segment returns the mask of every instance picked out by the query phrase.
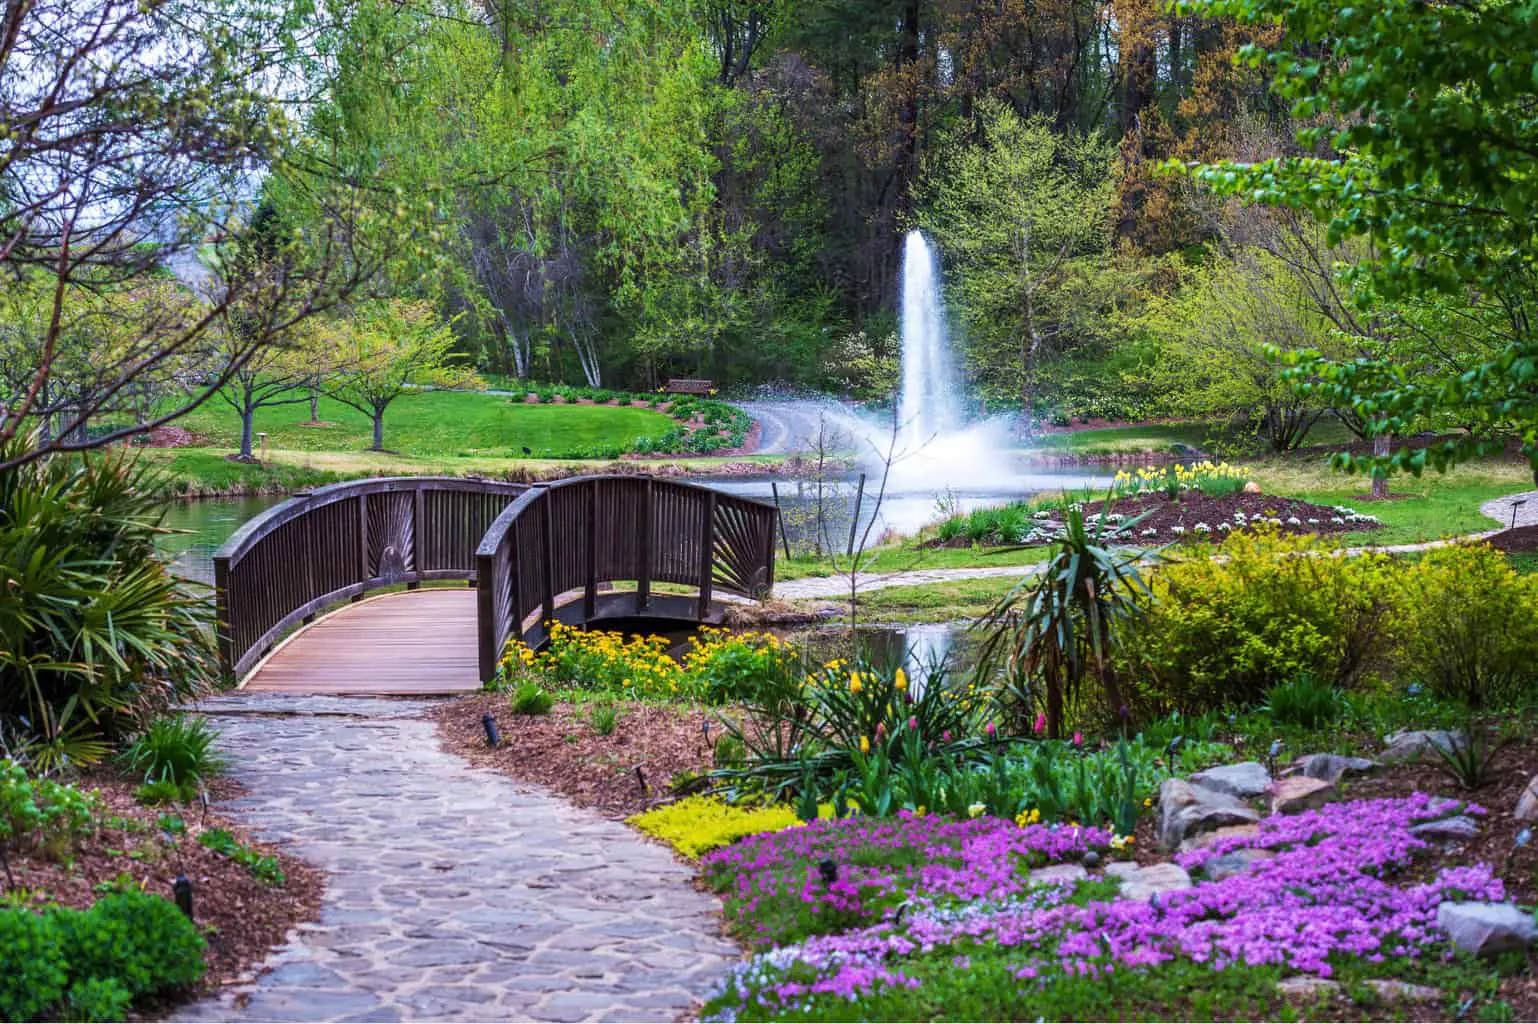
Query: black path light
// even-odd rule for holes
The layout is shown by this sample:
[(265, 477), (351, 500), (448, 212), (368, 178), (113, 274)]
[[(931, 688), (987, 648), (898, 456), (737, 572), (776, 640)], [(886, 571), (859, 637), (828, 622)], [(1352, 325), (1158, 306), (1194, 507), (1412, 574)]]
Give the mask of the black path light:
[(1511, 528), (1515, 529), (1518, 510), (1521, 506), (1526, 504), (1528, 499), (1519, 497), (1510, 499), (1511, 513)]
[(481, 719), (485, 733), (487, 745), (494, 748), (500, 747), (501, 739), (495, 717), (489, 712), (485, 712)]
[(830, 858), (821, 861), (818, 866), (819, 873), (825, 886), (830, 887), (837, 881), (838, 869), (837, 863)]
[(193, 897), (193, 882), (185, 875), (178, 875), (173, 882), (173, 892), (176, 905), (189, 920), (194, 920)]

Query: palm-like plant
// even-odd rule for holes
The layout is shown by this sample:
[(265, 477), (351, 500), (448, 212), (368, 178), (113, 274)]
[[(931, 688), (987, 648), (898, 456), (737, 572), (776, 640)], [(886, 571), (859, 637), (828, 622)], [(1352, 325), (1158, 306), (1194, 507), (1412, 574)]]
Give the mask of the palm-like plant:
[(1044, 706), (1047, 732), (1053, 739), (1063, 736), (1065, 706), (1076, 700), (1086, 679), (1095, 681), (1110, 708), (1125, 706), (1109, 655), (1140, 611), (1150, 592), (1137, 567), (1148, 555), (1145, 551), (1112, 548), (1111, 541), (1128, 533), (1142, 517), (1111, 527), (1103, 515), (1091, 529), (1080, 510), (1070, 508), (1049, 560), (1038, 576), (1022, 578), (977, 625), (985, 635), (978, 671), (985, 679), (1003, 675), (1008, 681), (1004, 691), (1019, 733), (1040, 699)]
[(61, 457), (43, 460), (0, 474), (0, 571), (7, 583), (0, 591), (0, 734), (12, 749), (47, 770), (65, 762), (94, 761), (104, 756), (113, 742), (171, 704), (190, 697), (214, 679), (210, 603), (190, 591), (159, 558), (154, 547), (161, 515), (154, 479), (125, 455), (96, 455), (83, 461)]

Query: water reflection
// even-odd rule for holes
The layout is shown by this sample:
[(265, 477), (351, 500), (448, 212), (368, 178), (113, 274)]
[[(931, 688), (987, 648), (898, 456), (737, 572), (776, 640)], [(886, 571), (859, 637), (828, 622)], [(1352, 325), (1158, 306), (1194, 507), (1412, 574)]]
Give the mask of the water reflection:
[(284, 500), (283, 496), (261, 496), (229, 498), (177, 500), (166, 504), (163, 526), (175, 532), (162, 535), (158, 545), (163, 554), (170, 556), (174, 566), (181, 575), (209, 584), (213, 582), (212, 554), (248, 519)]

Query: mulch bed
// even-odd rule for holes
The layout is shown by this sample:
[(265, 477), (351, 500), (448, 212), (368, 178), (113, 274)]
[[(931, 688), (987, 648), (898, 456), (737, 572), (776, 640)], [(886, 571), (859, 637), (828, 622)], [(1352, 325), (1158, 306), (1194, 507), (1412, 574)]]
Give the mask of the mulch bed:
[(1487, 543), (1499, 551), (1510, 553), (1526, 553), (1538, 551), (1538, 526), (1526, 526), (1505, 530), (1495, 534), (1487, 539)]
[[(1225, 522), (1236, 525), (1235, 513), (1243, 511), (1249, 520), (1259, 516), (1280, 518), (1283, 522), (1274, 528), (1279, 532), (1293, 534), (1328, 534), (1360, 531), (1379, 528), (1375, 523), (1332, 523), (1330, 519), (1341, 516), (1333, 508), (1295, 499), (1264, 494), (1237, 493), (1221, 497), (1210, 497), (1199, 492), (1186, 492), (1180, 499), (1172, 501), (1160, 493), (1120, 499), (1111, 503), (1110, 510), (1130, 519), (1146, 515), (1130, 533), (1133, 540), (1144, 540), (1139, 535), (1146, 529), (1156, 529), (1157, 535), (1146, 539), (1162, 542), (1177, 539), (1173, 527), (1185, 528), (1181, 540), (1221, 541), (1230, 531), (1221, 531), (1217, 524)], [(1086, 518), (1100, 511), (1105, 502), (1099, 501), (1085, 505)], [(1206, 523), (1211, 531), (1205, 534), (1194, 531), (1198, 523)], [(1298, 519), (1300, 524), (1288, 524), (1290, 518)]]
[[(116, 816), (144, 824), (143, 831), (104, 827), (85, 842), (77, 855), (67, 863), (55, 863), (33, 852), (10, 857), (17, 888), (30, 894), (32, 906), (54, 904), (76, 908), (89, 907), (107, 885), (129, 877), (145, 891), (171, 897), (176, 876), (185, 874), (193, 883), (195, 921), (203, 927), (208, 944), (203, 991), (211, 991), (228, 982), (249, 975), (274, 947), (281, 945), (294, 925), (317, 918), (326, 875), (273, 845), (254, 841), (249, 834), (211, 809), (205, 814), (199, 806), (143, 807), (133, 797), (134, 784), (111, 775), (94, 775), (78, 781), (79, 788), (99, 790), (106, 820)], [(267, 887), (255, 879), (245, 867), (205, 847), (196, 838), (197, 833), (217, 827), (227, 829), (242, 842), (277, 858), (287, 879), (281, 886)], [(174, 844), (155, 822), (163, 815), (177, 815), (188, 829)], [(210, 788), (210, 799), (222, 799), (240, 792), (237, 784), (222, 779)]]
[[(618, 725), (609, 736), (599, 736), (588, 723), (589, 707), (557, 703), (546, 716), (513, 715), (505, 694), (477, 694), (441, 705), (433, 710), (445, 747), (477, 765), (546, 787), (581, 806), (591, 807), (612, 818), (623, 818), (669, 799), (671, 779), (684, 772), (703, 772), (711, 767), (711, 752), (702, 727), (709, 721), (712, 741), (722, 733), (716, 713), (708, 709), (620, 702)], [(481, 716), (489, 711), (496, 719), (503, 741), (498, 748), (487, 747)], [(643, 793), (638, 767), (646, 785)]]

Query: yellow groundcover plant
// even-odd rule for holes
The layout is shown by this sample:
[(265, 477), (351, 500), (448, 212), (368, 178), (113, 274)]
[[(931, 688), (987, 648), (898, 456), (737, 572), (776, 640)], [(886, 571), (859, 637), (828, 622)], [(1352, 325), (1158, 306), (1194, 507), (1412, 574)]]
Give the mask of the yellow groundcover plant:
[(783, 805), (731, 805), (716, 797), (694, 796), (632, 816), (626, 822), (647, 835), (665, 842), (684, 856), (693, 859), (710, 850), (727, 845), (740, 838), (759, 833), (782, 830), (802, 823), (793, 810)]

